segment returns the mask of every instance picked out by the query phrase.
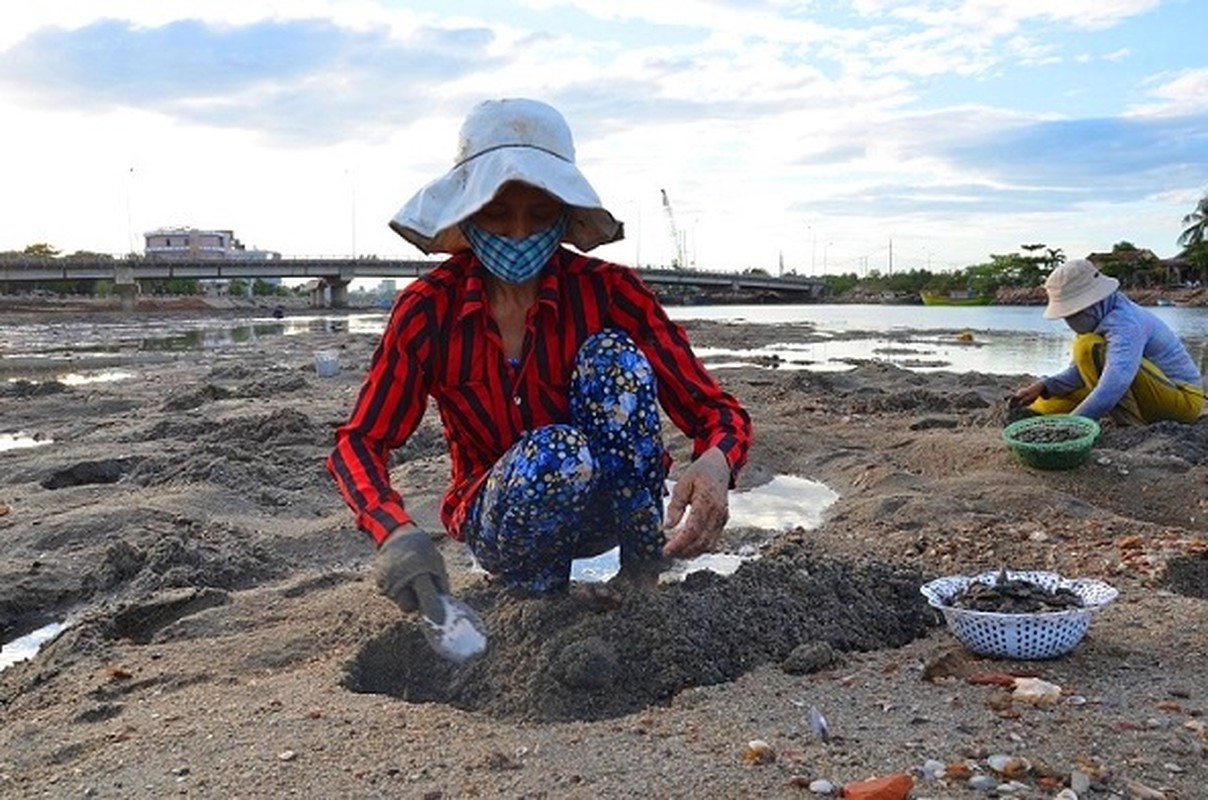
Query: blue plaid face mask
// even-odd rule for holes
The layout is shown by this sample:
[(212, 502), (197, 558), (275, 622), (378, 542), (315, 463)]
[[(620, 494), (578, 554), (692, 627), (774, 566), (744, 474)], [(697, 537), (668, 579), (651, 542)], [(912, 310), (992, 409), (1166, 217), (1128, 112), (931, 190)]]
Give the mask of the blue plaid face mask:
[(558, 221), (550, 227), (518, 240), (488, 232), (467, 219), (461, 225), (462, 231), (474, 252), (490, 273), (509, 284), (522, 284), (537, 276), (556, 250), (563, 237), (568, 223), (569, 215), (564, 212)]

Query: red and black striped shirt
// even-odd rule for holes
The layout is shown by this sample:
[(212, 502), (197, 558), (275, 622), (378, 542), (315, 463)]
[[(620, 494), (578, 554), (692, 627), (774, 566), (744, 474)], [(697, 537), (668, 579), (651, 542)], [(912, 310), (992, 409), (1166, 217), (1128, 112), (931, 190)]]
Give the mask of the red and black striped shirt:
[(517, 366), (507, 359), (499, 331), (488, 311), (482, 266), (468, 251), (455, 256), (406, 287), (398, 297), (348, 422), (336, 430), (336, 446), (326, 464), (362, 528), (380, 542), (397, 526), (412, 521), (389, 477), (388, 455), (416, 430), (431, 396), (437, 404), (452, 460), (452, 481), (441, 506), (441, 520), (450, 534), (459, 540), (468, 505), (490, 468), (525, 431), (569, 420), (569, 386), (577, 351), (588, 336), (607, 327), (626, 331), (642, 349), (656, 371), (659, 402), (673, 423), (694, 441), (694, 457), (716, 445), (726, 457), (734, 476), (745, 462), (753, 433), (749, 416), (736, 399), (720, 387), (691, 350), (688, 340), (633, 269), (559, 249), (541, 278), (537, 301), (529, 312), (522, 359)]

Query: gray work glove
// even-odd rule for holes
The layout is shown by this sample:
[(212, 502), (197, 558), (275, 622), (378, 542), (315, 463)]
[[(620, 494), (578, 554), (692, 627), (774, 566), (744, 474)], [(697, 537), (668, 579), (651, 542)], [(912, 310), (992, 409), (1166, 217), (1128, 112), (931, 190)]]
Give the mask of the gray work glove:
[(420, 600), (415, 589), (416, 580), (427, 576), (438, 592), (444, 594), (449, 593), (449, 580), (443, 559), (429, 535), (421, 529), (401, 526), (391, 533), (378, 549), (374, 567), (377, 586), (381, 592), (392, 600), (405, 612), (414, 612), (420, 608)]

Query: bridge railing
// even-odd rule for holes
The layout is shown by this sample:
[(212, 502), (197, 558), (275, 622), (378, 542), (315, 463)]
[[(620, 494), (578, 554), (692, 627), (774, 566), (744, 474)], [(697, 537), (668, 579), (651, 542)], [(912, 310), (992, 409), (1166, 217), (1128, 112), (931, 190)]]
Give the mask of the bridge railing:
[[(0, 257), (0, 282), (37, 282), (87, 280), (112, 280), (121, 285), (147, 279), (320, 278), (332, 283), (345, 283), (356, 278), (416, 277), (435, 267), (442, 259), (395, 259), (367, 256), (354, 259), (345, 256), (267, 259), (249, 259), (113, 258), (94, 255), (53, 257), (21, 256)], [(818, 295), (824, 286), (822, 279), (796, 275), (774, 276), (755, 271), (736, 272), (645, 266), (637, 269), (645, 282), (654, 284), (777, 290)]]

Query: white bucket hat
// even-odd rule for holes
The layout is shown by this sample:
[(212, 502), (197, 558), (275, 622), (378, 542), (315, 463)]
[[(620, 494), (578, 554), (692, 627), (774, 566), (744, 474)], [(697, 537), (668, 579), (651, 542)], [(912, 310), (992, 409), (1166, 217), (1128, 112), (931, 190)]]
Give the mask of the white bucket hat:
[(1074, 259), (1061, 264), (1050, 273), (1044, 284), (1048, 297), (1048, 303), (1043, 316), (1048, 319), (1056, 319), (1070, 316), (1091, 306), (1106, 298), (1119, 288), (1119, 280), (1103, 274), (1087, 259)]
[(473, 108), (460, 129), (458, 149), (452, 170), (421, 188), (390, 221), (390, 227), (425, 253), (455, 253), (469, 248), (458, 224), (486, 205), (507, 181), (521, 181), (551, 193), (570, 207), (570, 217), (563, 240), (585, 252), (597, 246), (623, 238), (623, 226), (602, 205), (597, 194), (576, 166), (571, 130), (559, 111), (544, 103), (528, 99), (503, 99), (483, 102)]

